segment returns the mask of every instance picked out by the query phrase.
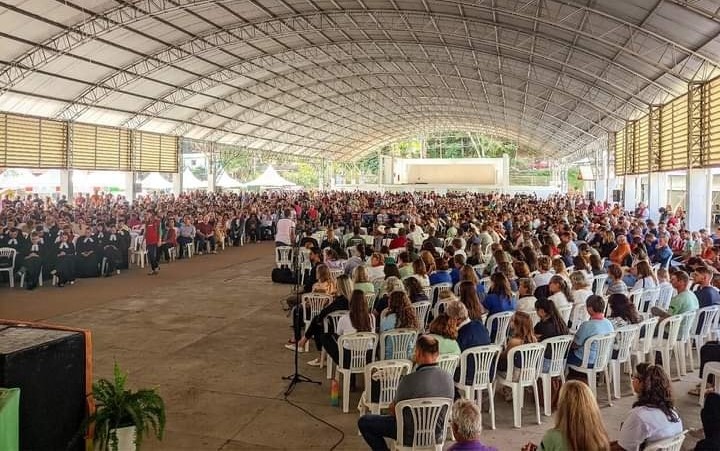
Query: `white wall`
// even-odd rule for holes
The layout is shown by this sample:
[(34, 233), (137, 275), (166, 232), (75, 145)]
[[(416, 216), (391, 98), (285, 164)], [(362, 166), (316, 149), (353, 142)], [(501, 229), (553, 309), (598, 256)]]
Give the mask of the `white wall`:
[(507, 183), (504, 176), (506, 159), (500, 158), (468, 158), (464, 159), (394, 159), (393, 170), (393, 184), (433, 184), (450, 185), (454, 184), (465, 185), (481, 185), (486, 186), (503, 185)]

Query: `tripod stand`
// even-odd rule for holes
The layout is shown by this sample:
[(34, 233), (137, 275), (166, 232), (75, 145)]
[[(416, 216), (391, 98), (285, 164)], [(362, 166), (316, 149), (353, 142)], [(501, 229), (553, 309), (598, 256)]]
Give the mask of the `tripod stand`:
[(294, 336), (295, 340), (294, 353), (294, 373), (281, 379), (290, 381), (289, 385), (284, 394), (285, 397), (289, 396), (292, 392), (297, 384), (304, 382), (320, 385), (321, 383), (299, 373), (298, 360), (299, 362), (299, 352), (298, 343), (302, 332), (301, 324), (304, 308), (301, 297), (300, 290), (300, 271), (304, 271), (300, 264), (300, 251), (299, 240), (296, 239), (292, 249), (293, 255), (292, 261), (293, 271), (295, 275), (295, 282), (294, 286), (296, 297), (296, 301), (292, 316)]

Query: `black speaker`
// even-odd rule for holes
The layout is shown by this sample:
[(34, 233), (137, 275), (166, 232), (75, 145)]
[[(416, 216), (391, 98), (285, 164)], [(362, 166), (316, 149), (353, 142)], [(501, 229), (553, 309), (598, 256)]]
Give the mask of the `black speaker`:
[(593, 201), (595, 200), (595, 196), (594, 191), (588, 191), (587, 194), (587, 198), (589, 201)]
[(73, 450), (82, 451), (84, 447), (84, 433), (81, 429), (86, 410), (85, 377), (85, 336), (79, 332), (9, 326), (0, 329), (0, 387), (20, 388), (20, 449), (37, 451), (46, 450)]

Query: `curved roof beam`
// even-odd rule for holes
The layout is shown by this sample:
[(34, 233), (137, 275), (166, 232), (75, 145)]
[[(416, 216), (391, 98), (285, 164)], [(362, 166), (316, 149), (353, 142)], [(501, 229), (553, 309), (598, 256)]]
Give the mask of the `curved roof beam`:
[[(487, 123), (482, 120), (488, 115), (479, 115), (475, 112), (459, 110), (450, 112), (440, 112), (425, 108), (432, 111), (420, 111), (409, 113), (405, 113), (397, 118), (393, 123), (382, 124), (381, 132), (376, 136), (369, 137), (360, 135), (360, 137), (350, 137), (338, 145), (345, 149), (344, 158), (350, 155), (358, 156), (358, 149), (365, 148), (381, 140), (400, 123), (400, 127), (409, 127), (417, 132), (440, 129), (474, 128), (487, 127)], [(561, 152), (567, 148), (567, 142), (575, 138), (574, 136), (569, 136), (564, 140), (560, 140), (555, 136), (556, 147), (555, 152)], [(517, 140), (521, 139), (529, 143), (535, 142), (520, 134), (514, 127), (507, 129), (506, 136), (514, 135)], [(285, 149), (282, 145), (272, 149), (282, 153)], [(313, 155), (322, 155), (322, 149), (320, 149)], [(260, 145), (259, 149), (266, 149)], [(307, 147), (313, 147), (311, 143)]]
[[(278, 119), (284, 118), (293, 111), (297, 111), (301, 114), (315, 110), (315, 106), (332, 103), (321, 109), (325, 111), (333, 110), (332, 105), (347, 107), (350, 94), (353, 101), (364, 102), (356, 94), (370, 91), (365, 86), (370, 84), (365, 80), (369, 77), (382, 76), (390, 77), (394, 75), (409, 78), (401, 72), (374, 72), (369, 68), (360, 66), (350, 72), (354, 74), (327, 80), (309, 79), (310, 83), (299, 88), (305, 95), (294, 97), (302, 97), (302, 103), (293, 105), (295, 110), (275, 113)], [(484, 98), (488, 103), (495, 95), (486, 91), (485, 87), (500, 87), (506, 91), (526, 95), (544, 105), (547, 99), (533, 93), (527, 92), (523, 89), (511, 87), (487, 80), (481, 81), (452, 74), (445, 74), (439, 75), (434, 72), (413, 74), (413, 78), (418, 77), (440, 77), (444, 79), (459, 81), (462, 87), (437, 89), (439, 91), (458, 92), (460, 96), (466, 95), (471, 98)], [(587, 130), (597, 127), (607, 132), (611, 130), (601, 122), (603, 111), (597, 111), (597, 116), (589, 117), (565, 106), (557, 100), (551, 104), (556, 108), (572, 116), (576, 116), (589, 124)], [(348, 82), (352, 85), (357, 85), (357, 80), (362, 82), (365, 87), (337, 93), (339, 94), (328, 96), (324, 96), (310, 88), (317, 87), (321, 89), (327, 82), (334, 83), (339, 81)], [(361, 106), (370, 111), (375, 111), (374, 107), (361, 102)], [(275, 103), (282, 103), (283, 94), (274, 97)], [(251, 116), (240, 113), (243, 119), (257, 119), (257, 116)], [(568, 94), (569, 99), (577, 102), (582, 100), (576, 96)], [(393, 97), (388, 95), (388, 103), (393, 103)], [(412, 87), (414, 86), (402, 83), (402, 87)], [(621, 118), (615, 118), (619, 123), (624, 124)], [(481, 85), (476, 89), (470, 89), (476, 84)], [(256, 103), (253, 109), (261, 109)], [(546, 95), (549, 91), (541, 92), (539, 94)], [(426, 86), (418, 84), (418, 89)], [(229, 123), (222, 123), (224, 128)], [(534, 82), (528, 84), (534, 87)], [(234, 121), (238, 121), (237, 115)], [(262, 124), (256, 127), (262, 128)]]
[[(326, 80), (318, 80), (319, 76), (336, 71), (336, 67), (351, 71), (358, 67), (361, 72), (366, 73), (370, 70), (362, 65), (369, 64), (379, 65), (383, 63), (391, 63), (390, 70), (394, 67), (399, 69), (401, 64), (409, 64), (413, 66), (417, 64), (431, 65), (434, 63), (445, 64), (445, 62), (414, 55), (400, 61), (393, 61), (389, 59), (370, 57), (355, 57), (338, 65), (333, 62), (313, 63), (309, 70), (313, 72), (312, 77), (306, 72), (316, 83), (304, 84), (299, 80), (301, 75), (292, 74), (289, 68), (285, 75), (291, 77), (294, 84), (299, 84), (301, 88), (310, 88), (326, 83)], [(603, 105), (592, 100), (588, 100), (575, 94), (561, 84), (557, 85), (552, 85), (535, 78), (527, 78), (528, 82), (539, 86), (543, 89), (553, 91), (584, 105), (607, 117), (622, 126), (627, 118), (618, 115), (615, 110), (628, 103), (608, 91), (600, 89), (596, 90), (610, 98), (610, 103)], [(474, 65), (448, 61), (447, 64), (458, 69), (448, 75), (457, 76), (460, 68), (469, 71), (478, 71), (483, 75), (489, 75), (497, 79), (501, 73), (493, 68), (484, 67), (480, 68)], [(138, 115), (145, 115), (150, 116), (151, 111), (158, 114), (167, 109), (166, 99), (174, 97), (174, 92), (166, 95), (161, 99), (146, 106)], [(484, 77), (476, 79), (465, 76), (461, 79), (488, 84)], [(268, 97), (282, 103), (279, 99), (285, 97), (285, 93), (281, 93)], [(638, 106), (631, 105), (641, 111), (646, 111)], [(444, 73), (436, 72), (427, 75), (436, 75)], [(512, 78), (521, 79), (522, 77), (516, 75)], [(596, 122), (603, 118), (599, 116)], [(323, 72), (316, 71), (321, 68)], [(567, 78), (574, 80), (571, 76)], [(400, 70), (398, 74), (403, 74)], [(303, 99), (307, 98), (303, 94)]]
[[(463, 99), (458, 96), (454, 97), (441, 93), (434, 96), (425, 96), (419, 101), (416, 96), (404, 92), (415, 87), (398, 85), (381, 88), (372, 88), (358, 92), (358, 102), (350, 101), (337, 109), (347, 111), (347, 114), (338, 114), (339, 118), (326, 121), (326, 132), (334, 128), (334, 127), (352, 129), (346, 126), (345, 120), (356, 114), (356, 108), (362, 104), (363, 108), (375, 106), (372, 121), (379, 123), (390, 121), (405, 110), (411, 110), (416, 105), (431, 100), (436, 109), (440, 110), (444, 108), (462, 105), (476, 112), (495, 111), (499, 113), (512, 111), (519, 112), (521, 121), (529, 123), (532, 118), (532, 126), (523, 127), (523, 134), (528, 134), (539, 129), (548, 129), (551, 122), (556, 132), (562, 131), (568, 133), (574, 130), (573, 136), (585, 136), (592, 139), (597, 139), (604, 133), (594, 134), (568, 123), (564, 119), (550, 115), (545, 119), (535, 116), (527, 116), (522, 108), (511, 108), (497, 110), (498, 104), (480, 102), (470, 99)], [(359, 102), (361, 96), (370, 97), (379, 91), (386, 92), (391, 95), (396, 95), (397, 103), (384, 105), (368, 98), (364, 104)], [(310, 103), (304, 107), (324, 119), (323, 115), (334, 114), (335, 111), (327, 109), (320, 103), (314, 105)], [(255, 130), (243, 131), (244, 134), (251, 135), (261, 132), (262, 127)], [(211, 138), (203, 137), (211, 140), (222, 139), (219, 134)], [(531, 111), (543, 113), (540, 109), (530, 106)], [(293, 121), (303, 122), (300, 117), (293, 117)], [(277, 129), (275, 121), (271, 121), (272, 129)], [(286, 129), (296, 135), (294, 127)], [(497, 122), (496, 116), (490, 116), (493, 123)], [(334, 130), (336, 135), (341, 134), (338, 130)], [(311, 125), (315, 125), (312, 120), (308, 120)], [(317, 137), (324, 137), (321, 132)], [(369, 134), (366, 130), (361, 134)]]
[[(260, 38), (274, 38), (319, 30), (340, 30), (345, 29), (333, 23), (330, 18), (344, 17), (357, 23), (355, 16), (363, 17), (367, 20), (369, 15), (376, 19), (378, 12), (362, 10), (350, 10), (341, 12), (315, 13), (300, 15), (292, 15), (260, 22), (244, 24), (240, 27), (213, 31), (159, 51), (126, 67), (124, 71), (107, 77), (97, 84), (114, 86), (118, 83), (128, 83), (135, 79), (127, 80), (127, 72), (144, 75), (158, 69), (157, 64), (147, 64), (148, 61), (176, 61), (184, 55), (188, 57), (197, 55), (205, 51), (215, 49), (238, 42), (237, 35), (241, 36), (247, 42)], [(648, 85), (653, 85), (668, 95), (673, 95), (672, 91), (634, 70), (630, 66), (621, 64), (595, 54), (588, 49), (575, 49), (594, 59), (616, 67)], [(478, 20), (457, 16), (442, 16), (435, 14), (405, 13), (382, 10), (381, 14), (388, 15), (394, 14), (404, 18), (409, 14), (413, 17), (429, 20), (449, 19), (462, 22), (468, 21), (472, 23)], [(526, 53), (530, 50), (502, 42), (497, 43), (493, 40), (484, 40), (486, 45)], [(471, 42), (484, 41), (472, 36), (436, 31), (425, 28), (420, 32), (463, 38)], [(569, 43), (547, 36), (541, 36), (541, 39), (547, 40), (563, 48)], [(92, 92), (88, 92), (83, 95), (84, 103), (89, 99), (101, 99), (105, 96)], [(505, 24), (497, 24), (498, 27), (510, 29), (517, 32), (527, 32), (526, 30), (510, 27)], [(398, 27), (402, 20), (391, 20), (388, 29), (392, 31), (393, 26)], [(481, 21), (484, 25), (495, 26), (495, 24), (485, 21)], [(564, 65), (564, 61), (556, 60), (555, 64)], [(311, 20), (318, 22), (317, 27), (312, 26)], [(381, 28), (381, 24), (377, 23), (372, 29)], [(628, 96), (637, 96), (631, 90)], [(547, 57), (538, 53), (536, 57)], [(296, 27), (291, 29), (290, 22)], [(407, 30), (404, 25), (399, 29)], [(147, 68), (147, 72), (143, 73), (143, 68)], [(453, 31), (459, 28), (453, 26)], [(116, 80), (120, 75), (121, 81)]]
[[(446, 118), (453, 118), (457, 124), (467, 121), (467, 118), (473, 118), (473, 122), (481, 117), (485, 123), (491, 123), (496, 114), (502, 114), (503, 110), (496, 108), (490, 108), (486, 111), (479, 111), (473, 108), (469, 108), (456, 105), (439, 105), (430, 103), (430, 104), (414, 106), (395, 112), (392, 120), (381, 120), (367, 125), (367, 130), (351, 131), (346, 138), (333, 144), (332, 149), (342, 154), (342, 149), (346, 149), (357, 143), (361, 143), (364, 137), (370, 136), (375, 139), (381, 137), (384, 125), (402, 120), (412, 114), (417, 113), (413, 118), (424, 118), (433, 122), (437, 117)], [(522, 110), (512, 110), (506, 112), (512, 121), (506, 121), (506, 127), (515, 126), (518, 135), (526, 136), (526, 128), (523, 123)], [(554, 134), (554, 141), (559, 144), (573, 142), (579, 137), (559, 128)], [(536, 126), (535, 131), (547, 135), (550, 131)], [(543, 123), (536, 119), (536, 121), (524, 121), (535, 125)], [(592, 135), (586, 135), (586, 139), (593, 140), (598, 138)], [(332, 126), (343, 127), (342, 120), (337, 124)], [(310, 143), (309, 147), (324, 148), (321, 146), (314, 146)], [(290, 145), (295, 141), (287, 140)], [(541, 143), (538, 147), (542, 147)]]
[[(150, 17), (187, 8), (189, 6), (197, 6), (222, 2), (227, 2), (235, 0), (178, 0), (168, 1), (146, 0), (134, 0), (133, 4), (124, 4), (111, 8), (100, 14), (83, 9), (87, 14), (86, 18), (80, 22), (64, 29), (50, 38), (36, 45), (0, 71), (0, 93), (12, 87), (36, 70), (41, 68), (67, 53), (101, 36), (110, 32)], [(24, 14), (23, 10), (4, 3), (3, 7)], [(56, 0), (59, 4), (65, 4), (63, 0)], [(139, 5), (143, 11), (138, 10)]]

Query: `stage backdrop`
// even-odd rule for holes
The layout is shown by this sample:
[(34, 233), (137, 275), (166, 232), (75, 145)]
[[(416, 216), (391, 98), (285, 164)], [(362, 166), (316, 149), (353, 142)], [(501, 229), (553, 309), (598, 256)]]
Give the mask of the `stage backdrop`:
[(420, 184), (443, 185), (453, 184), (462, 185), (473, 185), (492, 186), (503, 185), (506, 161), (502, 158), (470, 158), (466, 159), (393, 159), (394, 184)]

